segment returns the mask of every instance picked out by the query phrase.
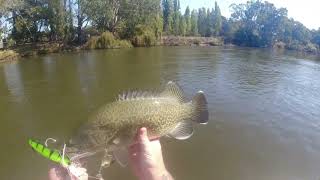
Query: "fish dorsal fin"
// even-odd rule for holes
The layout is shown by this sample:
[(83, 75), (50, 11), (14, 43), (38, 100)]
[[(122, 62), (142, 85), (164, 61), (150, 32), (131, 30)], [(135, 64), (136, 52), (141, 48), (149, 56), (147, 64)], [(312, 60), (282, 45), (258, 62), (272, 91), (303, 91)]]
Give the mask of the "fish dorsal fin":
[(129, 90), (131, 91), (127, 91), (122, 93), (118, 95), (118, 99), (116, 100), (121, 101), (131, 100), (147, 98), (151, 97), (155, 97), (155, 95), (156, 93), (152, 91), (145, 91)]
[(126, 148), (125, 147), (121, 147), (121, 148), (114, 150), (113, 153), (115, 159), (122, 167), (126, 167), (128, 164), (128, 152)]
[(186, 102), (186, 98), (183, 91), (175, 82), (169, 81), (166, 86), (164, 91), (161, 94), (160, 92), (160, 96), (169, 97), (174, 97), (178, 99), (180, 103), (181, 102)]
[(168, 136), (179, 140), (183, 140), (187, 139), (191, 137), (193, 133), (193, 125), (191, 121), (190, 120), (186, 120), (177, 124), (177, 126), (169, 132)]

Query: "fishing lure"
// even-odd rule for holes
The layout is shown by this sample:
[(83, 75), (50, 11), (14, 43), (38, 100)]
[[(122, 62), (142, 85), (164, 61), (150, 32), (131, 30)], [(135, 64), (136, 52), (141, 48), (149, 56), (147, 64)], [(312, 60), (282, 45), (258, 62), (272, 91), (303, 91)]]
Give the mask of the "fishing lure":
[(33, 150), (37, 152), (44, 157), (52, 161), (60, 164), (64, 166), (69, 166), (71, 163), (71, 159), (70, 161), (69, 157), (61, 155), (59, 151), (57, 150), (51, 149), (35, 140), (31, 139), (28, 140), (30, 146), (31, 146)]

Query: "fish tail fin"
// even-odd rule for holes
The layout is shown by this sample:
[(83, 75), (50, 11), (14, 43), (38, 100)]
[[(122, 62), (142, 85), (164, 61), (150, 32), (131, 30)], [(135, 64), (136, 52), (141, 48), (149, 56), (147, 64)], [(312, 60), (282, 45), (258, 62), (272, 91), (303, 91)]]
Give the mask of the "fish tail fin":
[(199, 91), (193, 98), (191, 102), (192, 102), (193, 110), (192, 117), (192, 121), (196, 122), (200, 124), (206, 124), (208, 123), (208, 119), (209, 113), (208, 114), (207, 102), (204, 93), (201, 91)]

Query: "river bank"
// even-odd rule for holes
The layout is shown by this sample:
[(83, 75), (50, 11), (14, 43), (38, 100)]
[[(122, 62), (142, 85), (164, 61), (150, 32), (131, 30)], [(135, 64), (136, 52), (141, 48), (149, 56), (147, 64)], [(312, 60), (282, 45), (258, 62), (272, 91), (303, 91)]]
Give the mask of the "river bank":
[[(238, 46), (230, 43), (226, 44), (222, 37), (196, 37), (174, 36), (162, 36), (160, 40), (155, 43), (151, 45), (142, 43), (139, 45), (134, 46), (132, 42), (127, 40), (122, 40), (118, 39), (107, 33), (100, 36), (96, 36), (91, 38), (85, 43), (81, 45), (74, 45), (66, 44), (62, 42), (48, 42), (32, 43), (28, 43), (17, 45), (7, 50), (0, 50), (0, 62), (6, 62), (16, 60), (20, 57), (24, 57), (41, 55), (45, 54), (65, 52), (75, 52), (84, 50), (99, 49), (117, 49), (124, 48), (156, 46), (198, 46), (202, 47), (215, 46)], [(304, 46), (300, 45), (296, 47), (294, 46), (289, 46), (281, 42), (276, 44), (271, 48), (275, 49), (292, 50), (308, 54), (319, 55), (320, 53), (319, 49), (308, 44)]]
[(17, 60), (18, 59), (20, 55), (16, 51), (10, 50), (0, 50), (0, 63), (4, 62), (13, 61)]
[[(13, 60), (13, 55), (9, 56), (7, 55), (10, 51), (14, 56), (16, 60), (19, 57), (25, 57), (46, 54), (53, 53), (66, 52), (86, 50), (97, 49), (109, 49), (128, 48), (145, 46), (146, 47), (151, 45), (147, 44), (141, 43), (135, 46), (130, 41), (126, 40), (120, 40), (111, 36), (110, 34), (105, 34), (103, 35), (90, 38), (87, 42), (82, 45), (67, 45), (62, 42), (49, 42), (31, 43), (19, 44), (5, 51), (0, 51), (0, 52), (4, 52), (0, 56), (1, 62)], [(194, 37), (172, 36), (164, 36), (157, 42), (152, 45), (159, 46), (220, 46), (224, 45), (223, 38), (219, 37)], [(148, 39), (143, 41), (148, 42)]]
[(166, 46), (222, 46), (224, 45), (224, 41), (222, 37), (192, 37), (174, 36), (163, 36), (161, 39), (161, 45)]

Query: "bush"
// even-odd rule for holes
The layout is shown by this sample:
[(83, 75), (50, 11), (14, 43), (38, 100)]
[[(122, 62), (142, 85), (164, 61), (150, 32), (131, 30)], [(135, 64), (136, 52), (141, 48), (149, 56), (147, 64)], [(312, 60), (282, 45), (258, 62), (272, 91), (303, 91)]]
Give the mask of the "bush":
[(96, 37), (91, 37), (85, 45), (85, 48), (88, 49), (96, 49), (97, 45), (97, 40), (98, 42), (99, 37), (94, 36)]
[(11, 48), (15, 46), (16, 45), (16, 41), (11, 38), (9, 40), (8, 38), (7, 47), (7, 48)]
[(121, 48), (132, 48), (133, 46), (130, 41), (124, 40), (118, 40), (117, 42), (117, 46)]
[(97, 44), (97, 48), (102, 49), (107, 49), (115, 47), (116, 43), (115, 37), (114, 37), (112, 33), (108, 32), (104, 32), (104, 34), (103, 32), (99, 38), (98, 37)]
[(155, 46), (157, 42), (157, 39), (154, 32), (148, 27), (141, 25), (137, 25), (139, 26), (136, 26), (134, 35), (132, 39), (132, 43), (134, 46), (143, 47)]
[(318, 49), (317, 45), (309, 42), (309, 44), (308, 42), (305, 46), (305, 51), (313, 53), (315, 53), (319, 50)]
[(286, 48), (290, 50), (294, 50), (303, 51), (304, 47), (303, 46), (299, 41), (295, 40), (291, 42), (289, 42), (287, 43)]
[(108, 32), (104, 32), (99, 36), (95, 36), (90, 38), (88, 42), (85, 44), (85, 48), (88, 49), (107, 49), (124, 48), (128, 48), (132, 47), (132, 44), (128, 41), (124, 40), (120, 40), (116, 39), (112, 33)]

